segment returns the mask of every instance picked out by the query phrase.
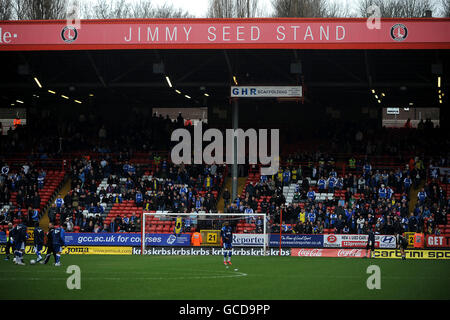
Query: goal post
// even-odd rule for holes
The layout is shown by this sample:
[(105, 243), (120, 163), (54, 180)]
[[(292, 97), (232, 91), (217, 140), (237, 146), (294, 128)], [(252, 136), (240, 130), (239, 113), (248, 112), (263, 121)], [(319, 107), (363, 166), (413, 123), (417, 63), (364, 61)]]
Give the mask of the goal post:
[[(141, 221), (141, 255), (144, 255), (151, 246), (163, 246), (192, 247), (191, 239), (194, 232), (200, 232), (202, 241), (200, 247), (221, 247), (221, 242), (220, 231), (227, 220), (233, 231), (233, 247), (257, 247), (263, 249), (263, 255), (266, 255), (269, 244), (269, 237), (267, 215), (259, 213), (208, 213), (204, 212), (194, 213), (176, 213), (156, 211), (158, 212), (144, 212)], [(158, 242), (162, 238), (166, 240)]]

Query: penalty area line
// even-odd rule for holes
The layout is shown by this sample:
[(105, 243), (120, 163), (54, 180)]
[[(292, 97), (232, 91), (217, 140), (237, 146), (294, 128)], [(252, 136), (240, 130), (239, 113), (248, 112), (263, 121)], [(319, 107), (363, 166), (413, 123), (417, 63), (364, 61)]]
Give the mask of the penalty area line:
[[(227, 271), (226, 274), (203, 275), (195, 276), (197, 275), (181, 276), (171, 276), (139, 277), (138, 280), (179, 280), (202, 279), (209, 279), (232, 278), (245, 277), (249, 275), (242, 272), (233, 272), (233, 274), (229, 274)], [(40, 277), (13, 277), (15, 278), (1, 279), (0, 278), (0, 282), (15, 281), (56, 281), (67, 280), (67, 278)], [(83, 280), (87, 280), (92, 281), (97, 280), (118, 281), (138, 279), (131, 277), (82, 277)]]

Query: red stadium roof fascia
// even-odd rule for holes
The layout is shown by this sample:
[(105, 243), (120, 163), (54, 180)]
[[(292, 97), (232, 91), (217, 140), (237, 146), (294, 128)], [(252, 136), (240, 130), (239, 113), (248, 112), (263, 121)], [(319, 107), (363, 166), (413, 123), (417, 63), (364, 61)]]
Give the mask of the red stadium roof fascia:
[[(286, 24), (311, 24), (316, 26), (326, 24), (360, 24), (361, 28), (353, 30), (353, 34), (358, 34), (356, 38), (349, 41), (337, 42), (308, 42), (304, 41), (294, 42), (281, 42), (273, 41), (274, 35), (269, 41), (253, 42), (248, 41), (240, 42), (235, 41), (226, 43), (222, 42), (210, 43), (206, 42), (152, 43), (123, 43), (101, 43), (104, 37), (99, 37), (99, 42), (88, 43), (75, 42), (68, 44), (56, 38), (55, 34), (61, 33), (61, 29), (52, 29), (48, 43), (28, 43), (6, 44), (0, 42), (0, 51), (85, 50), (154, 49), (328, 49), (332, 50), (347, 49), (363, 50), (368, 49), (419, 49), (423, 50), (432, 49), (450, 49), (450, 18), (382, 18), (381, 22), (388, 26), (382, 31), (383, 41), (377, 41), (373, 39), (363, 39), (374, 35), (365, 26), (367, 19), (363, 18), (252, 18), (250, 19), (119, 19), (97, 20), (81, 20), (80, 24), (96, 28), (107, 25), (114, 25), (118, 28), (124, 24), (130, 25), (130, 40), (131, 38), (131, 27), (143, 24), (148, 25), (198, 25), (209, 24), (218, 26), (227, 25), (239, 27), (243, 24), (257, 24), (263, 26), (272, 26)], [(55, 25), (64, 26), (67, 20), (25, 20), (23, 21), (0, 21), (0, 27), (4, 29), (18, 27), (29, 27), (29, 31), (23, 30), (24, 34), (34, 32), (44, 34), (48, 33), (36, 29), (41, 28), (56, 28)], [(406, 24), (411, 29), (408, 41), (402, 42), (394, 41), (387, 36), (392, 24)], [(421, 33), (420, 41), (410, 40), (414, 35), (414, 30)], [(433, 28), (428, 34), (423, 29), (432, 28), (438, 24), (440, 29)], [(93, 31), (90, 36), (94, 38), (97, 33)], [(438, 41), (429, 38), (437, 36)], [(381, 38), (379, 34), (373, 38)], [(121, 29), (122, 33), (126, 29)], [(202, 36), (205, 37), (204, 30)]]
[(19, 45), (12, 48), (1, 48), (0, 51), (55, 51), (78, 50), (147, 50), (156, 49), (160, 50), (169, 49), (179, 49), (196, 50), (206, 49), (211, 50), (216, 49), (287, 49), (320, 50), (407, 50), (430, 50), (435, 49), (446, 50), (450, 49), (450, 45), (445, 43), (419, 43), (399, 45), (395, 45), (384, 43), (376, 44), (356, 43), (354, 44), (348, 44), (344, 45), (334, 44), (323, 45), (319, 44), (267, 44), (263, 46), (256, 44), (237, 45), (229, 44), (231, 45), (219, 44), (206, 46), (193, 44), (191, 45), (150, 45), (146, 44), (134, 45), (79, 45), (69, 48), (65, 45)]

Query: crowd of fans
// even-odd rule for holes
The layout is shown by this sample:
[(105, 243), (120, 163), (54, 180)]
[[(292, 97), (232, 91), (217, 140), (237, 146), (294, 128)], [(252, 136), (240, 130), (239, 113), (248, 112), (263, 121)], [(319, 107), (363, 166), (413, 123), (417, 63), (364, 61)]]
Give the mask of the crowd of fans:
[[(75, 227), (80, 227), (80, 232), (138, 232), (140, 228), (140, 217), (134, 214), (131, 218), (125, 217), (116, 217), (109, 226), (102, 219), (108, 204), (119, 204), (130, 200), (144, 211), (164, 211), (185, 213), (189, 212), (211, 212), (216, 211), (217, 197), (222, 187), (226, 170), (226, 166), (213, 164), (208, 166), (194, 165), (175, 165), (165, 159), (154, 161), (151, 166), (131, 164), (129, 157), (119, 155), (119, 159), (105, 158), (99, 161), (89, 159), (88, 157), (73, 160), (71, 167), (71, 189), (64, 198), (58, 197), (49, 210), (49, 219), (53, 222), (64, 222), (69, 223), (69, 232)], [(101, 180), (106, 180), (106, 186), (100, 186)]]
[[(380, 156), (385, 156), (390, 159), (400, 161), (408, 161), (409, 154), (417, 154), (427, 163), (431, 157), (441, 156), (447, 159), (448, 155), (449, 131), (440, 127), (434, 127), (432, 122), (422, 125), (418, 129), (404, 128), (388, 128), (380, 126), (378, 119), (372, 120), (350, 121), (329, 119), (329, 121), (314, 122), (314, 127), (309, 130), (304, 130), (296, 128), (287, 128), (279, 133), (285, 148), (292, 146), (291, 151), (300, 150), (304, 153), (305, 149), (334, 154), (359, 154), (371, 157)], [(300, 143), (302, 148), (295, 147)]]
[[(0, 224), (7, 224), (17, 219), (23, 220), (28, 226), (32, 226), (39, 221), (42, 215), (40, 210), (41, 208), (41, 198), (38, 191), (43, 188), (45, 182), (46, 172), (42, 169), (36, 168), (33, 162), (27, 162), (20, 166), (10, 167), (6, 161), (0, 164), (1, 168), (0, 181)], [(16, 191), (15, 206), (15, 210), (11, 210), (11, 193)]]
[[(284, 166), (274, 176), (261, 176), (258, 182), (247, 186), (244, 197), (239, 197), (230, 203), (230, 194), (226, 188), (223, 193), (227, 213), (250, 213), (261, 212), (267, 214), (271, 232), (295, 233), (304, 234), (322, 233), (326, 230), (346, 234), (366, 234), (371, 227), (378, 234), (392, 234), (402, 231), (423, 232), (427, 234), (440, 234), (438, 225), (447, 224), (448, 202), (447, 195), (440, 182), (448, 182), (440, 176), (438, 165), (443, 166), (447, 164), (444, 158), (432, 162), (427, 170), (421, 158), (411, 159), (405, 167), (386, 170), (374, 169), (368, 160), (362, 161), (350, 158), (347, 172), (338, 174), (335, 168), (335, 160), (326, 154), (317, 153), (313, 154), (297, 154), (289, 158)], [(151, 177), (148, 167), (131, 164), (128, 156), (120, 154), (117, 160), (106, 157), (98, 161), (85, 157), (71, 161), (71, 189), (64, 198), (58, 197), (48, 211), (49, 220), (56, 223), (66, 222), (69, 233), (77, 226), (81, 232), (139, 232), (141, 223), (140, 216), (133, 213), (132, 217), (117, 217), (108, 225), (102, 217), (107, 204), (121, 203), (125, 200), (131, 200), (145, 211), (165, 210), (169, 212), (195, 213), (216, 211), (217, 196), (221, 190), (226, 166), (174, 165), (165, 159), (156, 162)], [(0, 204), (5, 205), (10, 204), (11, 192), (17, 192), (16, 200), (17, 210), (2, 209), (0, 216), (0, 225), (22, 218), (31, 226), (40, 219), (40, 200), (38, 192), (45, 182), (45, 171), (36, 169), (31, 162), (11, 171), (7, 164), (3, 162), (0, 179)], [(282, 188), (301, 181), (297, 186), (292, 203), (287, 203)], [(417, 201), (411, 213), (410, 206), (410, 189), (417, 186), (426, 181), (425, 186), (417, 193)], [(333, 193), (340, 190), (344, 191), (333, 199), (317, 200), (317, 193)], [(262, 222), (255, 221), (258, 227), (257, 231), (262, 232)], [(107, 187), (99, 187), (100, 181), (107, 180)], [(282, 224), (279, 223), (281, 210), (283, 214)], [(25, 216), (21, 208), (29, 209)], [(316, 181), (313, 187), (310, 181)]]
[[(181, 115), (176, 119), (171, 120), (168, 116), (156, 115), (144, 115), (140, 109), (131, 109), (129, 113), (120, 118), (121, 121), (105, 121), (105, 115), (94, 110), (74, 116), (66, 116), (45, 109), (39, 114), (30, 113), (26, 126), (19, 126), (14, 130), (10, 130), (7, 136), (0, 136), (0, 149), (7, 154), (19, 153), (28, 155), (30, 160), (53, 158), (61, 158), (63, 153), (86, 152), (97, 152), (105, 154), (116, 153), (122, 153), (130, 155), (136, 152), (168, 151), (172, 145), (171, 134), (177, 128), (184, 127), (185, 121)], [(203, 124), (207, 130), (207, 123)]]
[[(319, 123), (311, 130), (284, 128), (280, 132), (284, 150), (300, 150), (295, 144), (320, 140), (313, 148), (281, 155), (285, 164), (278, 173), (270, 177), (263, 176), (257, 183), (248, 185), (243, 198), (231, 199), (229, 189), (222, 192), (226, 212), (253, 213), (259, 211), (267, 214), (273, 232), (317, 233), (329, 229), (341, 233), (366, 233), (371, 226), (379, 233), (392, 233), (399, 230), (439, 233), (437, 225), (444, 224), (448, 210), (448, 199), (441, 183), (448, 183), (448, 177), (439, 183), (440, 175), (436, 167), (450, 167), (447, 151), (448, 133), (442, 129), (423, 124), (417, 129), (385, 129), (371, 123), (335, 121)], [(0, 139), (0, 147), (6, 153), (26, 153), (30, 162), (11, 171), (6, 160), (3, 164), (0, 180), (0, 203), (7, 206), (11, 201), (11, 192), (17, 192), (16, 202), (19, 210), (9, 211), (4, 206), (0, 214), (0, 224), (22, 217), (30, 224), (40, 219), (38, 192), (45, 181), (45, 171), (36, 169), (33, 163), (40, 159), (61, 159), (65, 153), (96, 153), (98, 158), (79, 157), (70, 161), (71, 191), (62, 198), (57, 198), (49, 210), (49, 221), (68, 224), (69, 231), (76, 227), (85, 232), (127, 231), (140, 230), (140, 217), (125, 218), (117, 217), (108, 226), (102, 218), (109, 205), (131, 200), (145, 211), (164, 211), (189, 213), (217, 211), (217, 202), (227, 170), (226, 166), (174, 165), (154, 150), (169, 150), (171, 146), (170, 137), (172, 131), (186, 124), (181, 114), (175, 121), (157, 114), (143, 117), (142, 110), (134, 109), (119, 124), (103, 121), (103, 115), (92, 110), (85, 114), (78, 114), (76, 120), (44, 111), (40, 114), (31, 114), (26, 127), (20, 126)], [(282, 188), (301, 180), (291, 203), (287, 203)], [(405, 164), (397, 167), (378, 165), (372, 167), (370, 160), (383, 155), (392, 162)], [(149, 165), (140, 165), (132, 162), (135, 152), (146, 153)], [(344, 193), (331, 199), (317, 200), (315, 193), (342, 191)], [(424, 183), (426, 187), (417, 194), (417, 203), (411, 204), (411, 190)], [(363, 157), (344, 157), (345, 154), (363, 154)], [(98, 187), (105, 178), (107, 187)], [(342, 160), (346, 162), (345, 169), (341, 169)], [(262, 221), (256, 221), (260, 231)], [(282, 209), (283, 221), (279, 223)], [(338, 152), (340, 159), (333, 157)], [(411, 159), (410, 154), (419, 155)]]
[[(447, 224), (446, 217), (449, 205), (446, 192), (438, 182), (440, 180), (439, 169), (433, 166), (426, 170), (422, 160), (417, 157), (413, 159), (403, 168), (398, 167), (393, 170), (379, 170), (373, 168), (369, 161), (357, 163), (355, 159), (349, 159), (348, 172), (339, 175), (335, 169), (335, 159), (324, 154), (316, 154), (297, 157), (273, 176), (261, 176), (257, 184), (249, 183), (245, 191), (245, 197), (240, 197), (227, 206), (227, 212), (250, 214), (259, 211), (268, 215), (272, 233), (279, 233), (281, 228), (282, 233), (315, 234), (322, 233), (326, 230), (340, 234), (367, 234), (370, 228), (379, 234), (392, 234), (405, 231), (438, 234), (442, 231), (436, 226)], [(297, 184), (292, 203), (287, 204), (282, 188), (300, 180), (302, 182)], [(417, 201), (412, 212), (410, 210), (410, 190), (429, 180), (429, 182), (417, 195)], [(336, 195), (333, 199), (317, 200), (317, 193), (331, 193)], [(303, 165), (293, 165), (299, 160), (303, 161)], [(284, 212), (280, 226), (280, 211)], [(309, 185), (311, 180), (316, 182), (314, 186)]]
[[(185, 125), (187, 121), (181, 115), (176, 119), (154, 114), (149, 116), (143, 109), (131, 108), (119, 117), (109, 117), (103, 110), (95, 108), (88, 108), (83, 111), (78, 111), (73, 114), (63, 114), (60, 110), (30, 109), (27, 115), (27, 124), (9, 132), (7, 136), (0, 137), (0, 149), (4, 154), (15, 153), (29, 154), (30, 159), (49, 158), (59, 158), (63, 153), (84, 152), (118, 153), (122, 152), (131, 154), (135, 152), (169, 151), (173, 143), (170, 140), (172, 131)], [(443, 155), (446, 159), (449, 134), (445, 128), (434, 127), (431, 122), (426, 122), (417, 129), (393, 129), (381, 127), (378, 119), (351, 121), (340, 120), (336, 121), (320, 121), (313, 124), (305, 123), (300, 127), (287, 123), (280, 124), (280, 143), (283, 147), (282, 152), (286, 150), (302, 150), (301, 156), (309, 150), (339, 154), (363, 154), (370, 157), (382, 155), (402, 162), (406, 154), (413, 153), (419, 155), (427, 163), (427, 156)], [(209, 126), (204, 122), (205, 131)], [(282, 154), (285, 159), (289, 154)], [(221, 130), (227, 129), (221, 126)]]

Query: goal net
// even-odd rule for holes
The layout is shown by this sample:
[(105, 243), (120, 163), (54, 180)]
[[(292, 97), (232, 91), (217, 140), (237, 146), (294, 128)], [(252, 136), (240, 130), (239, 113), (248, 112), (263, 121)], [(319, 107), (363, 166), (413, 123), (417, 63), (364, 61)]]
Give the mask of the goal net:
[(232, 241), (233, 252), (244, 254), (251, 249), (253, 255), (266, 255), (268, 244), (268, 222), (265, 214), (249, 213), (180, 213), (158, 212), (143, 213), (141, 229), (141, 255), (147, 254), (154, 255), (217, 255), (222, 254), (222, 250), (223, 244), (221, 236), (221, 229), (227, 223), (232, 229), (233, 238)]

